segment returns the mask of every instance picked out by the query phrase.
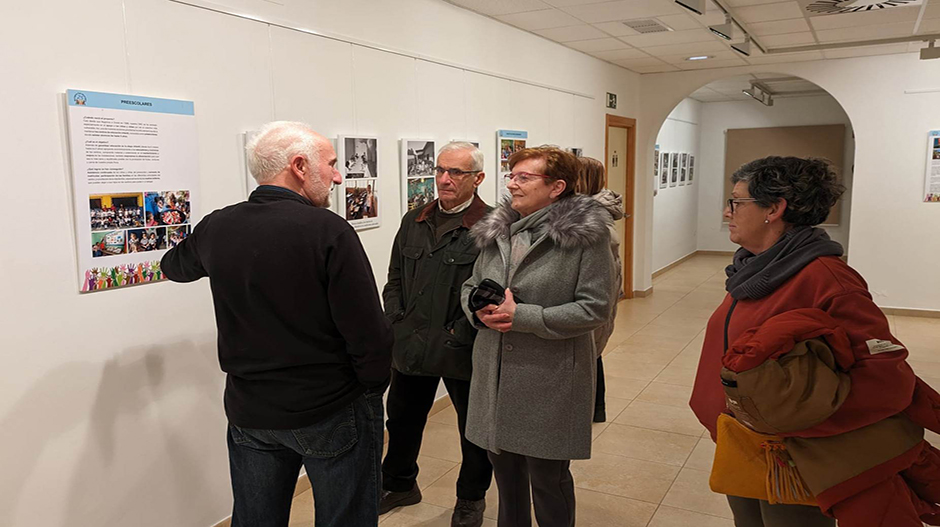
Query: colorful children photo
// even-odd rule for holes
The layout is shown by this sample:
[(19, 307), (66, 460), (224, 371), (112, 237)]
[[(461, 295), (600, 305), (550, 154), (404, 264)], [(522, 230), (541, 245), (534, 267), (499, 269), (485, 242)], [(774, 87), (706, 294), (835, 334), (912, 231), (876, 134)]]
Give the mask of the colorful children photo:
[(190, 202), (190, 193), (187, 189), (179, 191), (145, 192), (145, 227), (152, 227), (164, 225), (176, 225), (188, 223), (191, 211)]

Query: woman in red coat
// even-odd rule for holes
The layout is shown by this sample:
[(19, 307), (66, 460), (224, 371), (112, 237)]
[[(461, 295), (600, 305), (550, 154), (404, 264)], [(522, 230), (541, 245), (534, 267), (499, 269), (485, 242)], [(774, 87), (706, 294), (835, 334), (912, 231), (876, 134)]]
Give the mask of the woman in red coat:
[[(862, 277), (842, 260), (843, 248), (816, 225), (823, 223), (844, 191), (830, 166), (822, 160), (787, 157), (769, 157), (746, 164), (731, 176), (734, 187), (724, 213), (729, 223), (730, 239), (741, 247), (726, 270), (728, 295), (709, 321), (690, 405), (715, 440), (717, 417), (726, 410), (725, 394), (720, 379), (723, 353), (746, 331), (760, 326), (770, 318), (798, 309), (815, 308), (831, 316), (845, 332), (855, 353), (868, 359), (863, 376), (871, 372), (872, 381), (889, 382), (890, 389), (866, 398), (865, 410), (854, 415), (858, 427), (874, 423), (896, 413), (911, 402), (915, 378), (904, 360), (907, 352), (890, 333), (887, 319), (874, 303)], [(835, 520), (823, 514), (818, 507), (776, 504), (772, 505), (765, 501), (728, 496), (737, 527), (835, 526)], [(871, 353), (871, 342), (888, 344)], [(892, 368), (878, 367), (890, 363)]]

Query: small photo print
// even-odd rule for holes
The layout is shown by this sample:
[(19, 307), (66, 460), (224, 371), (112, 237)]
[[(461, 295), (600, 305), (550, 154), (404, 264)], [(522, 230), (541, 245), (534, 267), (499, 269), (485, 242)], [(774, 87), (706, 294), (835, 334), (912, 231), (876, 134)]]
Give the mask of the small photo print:
[(344, 160), (347, 178), (373, 178), (377, 177), (377, 140), (373, 138), (358, 138), (346, 137), (344, 143), (346, 160)]
[(938, 148), (933, 150), (933, 154), (932, 158), (935, 160), (940, 160), (940, 148)]
[(513, 143), (513, 153), (518, 152), (526, 148), (526, 141), (524, 140), (514, 140)]
[(671, 153), (670, 156), (670, 187), (675, 187), (678, 183), (679, 161), (679, 153)]
[(428, 141), (407, 141), (407, 177), (433, 177), (435, 162), (434, 142)]
[(125, 237), (125, 231), (109, 231), (105, 232), (94, 232), (91, 234), (92, 240), (92, 256), (96, 258), (98, 257), (111, 256), (125, 254), (126, 250)]
[(510, 172), (510, 166), (508, 162), (507, 161), (503, 161), (501, 162), (500, 171), (502, 173), (506, 173)]
[(137, 229), (127, 231), (127, 253), (143, 252), (166, 249), (166, 227), (159, 228)]
[(514, 149), (513, 145), (514, 141), (511, 139), (500, 139), (500, 157), (501, 161), (505, 161), (514, 153)]
[(346, 220), (357, 220), (367, 218), (375, 218), (378, 214), (378, 202), (374, 186), (376, 179), (347, 181), (346, 186)]
[(669, 163), (670, 153), (662, 153), (662, 158), (659, 165), (659, 188), (664, 189), (668, 187), (669, 173)]
[(145, 227), (154, 227), (166, 225), (175, 225), (188, 223), (191, 211), (190, 200), (190, 192), (186, 190), (175, 191), (145, 192)]
[(582, 148), (570, 147), (571, 148), (566, 148), (566, 151), (576, 156), (577, 157), (582, 157), (582, 152), (583, 152)]
[(688, 177), (688, 182), (691, 184), (693, 180), (694, 172), (694, 166), (695, 158), (694, 154), (689, 156)]
[(935, 137), (934, 140), (933, 144), (933, 148), (938, 149), (940, 149), (940, 137)]
[(190, 225), (182, 225), (184, 226), (170, 227), (167, 229), (168, 244), (167, 248), (171, 249), (175, 247), (190, 234)]
[(407, 205), (409, 211), (426, 205), (434, 200), (435, 184), (435, 179), (432, 177), (428, 178), (409, 179), (407, 182)]
[(107, 231), (126, 228), (143, 227), (144, 223), (143, 194), (139, 193), (132, 193), (93, 194), (89, 196), (90, 214), (91, 231)]
[(681, 155), (680, 174), (679, 178), (680, 184), (684, 185), (687, 179), (688, 159), (688, 153), (682, 153)]

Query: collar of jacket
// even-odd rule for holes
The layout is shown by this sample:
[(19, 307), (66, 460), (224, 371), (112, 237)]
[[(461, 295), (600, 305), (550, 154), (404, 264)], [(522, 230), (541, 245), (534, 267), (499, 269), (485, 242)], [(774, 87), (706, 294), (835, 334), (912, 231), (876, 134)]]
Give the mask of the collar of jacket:
[[(575, 194), (554, 203), (548, 213), (539, 224), (533, 241), (545, 234), (557, 245), (563, 249), (585, 248), (590, 246), (609, 235), (609, 227), (613, 222), (612, 217), (605, 207), (589, 196)], [(510, 226), (520, 218), (519, 213), (512, 209), (510, 199), (504, 199), (491, 213), (481, 220), (470, 230), (477, 246), (481, 249), (496, 242), (502, 236), (509, 237)]]
[[(462, 225), (466, 228), (470, 229), (479, 221), (483, 218), (487, 211), (487, 204), (475, 193), (472, 202), (465, 212), (462, 219)], [(426, 221), (434, 212), (439, 200), (434, 200), (423, 208), (416, 218), (416, 222)]]
[(312, 202), (305, 197), (287, 188), (273, 185), (261, 185), (252, 192), (249, 197), (249, 202), (263, 203), (275, 201), (284, 201), (284, 200), (301, 202), (307, 205), (314, 206)]

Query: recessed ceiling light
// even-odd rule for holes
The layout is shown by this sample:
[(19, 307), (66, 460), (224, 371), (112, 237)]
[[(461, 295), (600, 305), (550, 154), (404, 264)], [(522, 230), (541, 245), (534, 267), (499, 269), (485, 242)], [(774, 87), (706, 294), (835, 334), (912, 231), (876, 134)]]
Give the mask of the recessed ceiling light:
[(685, 60), (690, 61), (697, 61), (706, 60), (714, 57), (705, 55), (703, 56), (695, 56), (689, 57)]

